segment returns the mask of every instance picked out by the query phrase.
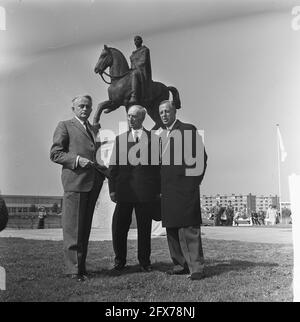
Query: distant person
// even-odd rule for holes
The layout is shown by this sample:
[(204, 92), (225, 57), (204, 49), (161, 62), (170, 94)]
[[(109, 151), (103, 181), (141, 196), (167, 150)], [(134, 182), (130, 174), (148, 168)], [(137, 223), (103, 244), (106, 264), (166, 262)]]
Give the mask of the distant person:
[(254, 211), (251, 211), (251, 219), (252, 225), (255, 225), (255, 223), (254, 220), (255, 222), (254, 215)]
[(258, 212), (254, 211), (254, 217), (256, 225), (261, 225), (259, 221), (258, 214)]
[(232, 202), (229, 200), (225, 210), (227, 218), (227, 222), (226, 225), (231, 226), (233, 225), (234, 211), (234, 207), (232, 206)]
[(247, 206), (246, 205), (242, 205), (244, 206), (240, 207), (240, 216), (239, 218), (249, 223), (250, 225), (251, 223), (251, 214), (248, 210)]
[(258, 215), (256, 211), (254, 210), (251, 211), (251, 216), (252, 224), (255, 225), (260, 225), (258, 218)]
[(220, 210), (219, 215), (218, 215), (220, 219), (221, 226), (226, 226), (227, 224), (227, 220), (226, 207), (221, 207)]
[(265, 212), (263, 210), (259, 210), (258, 213), (258, 220), (260, 225), (265, 225)]
[(281, 214), (279, 208), (277, 211), (277, 207), (275, 207), (276, 211), (276, 224), (279, 224), (281, 221)]
[(45, 220), (47, 213), (46, 215), (46, 211), (45, 207), (41, 207), (39, 208), (38, 217), (38, 229), (44, 229), (45, 225)]
[(282, 210), (283, 215), (287, 217), (290, 217), (291, 215), (291, 210), (285, 206), (284, 206)]
[(269, 205), (269, 207), (267, 211), (265, 221), (267, 225), (275, 225), (276, 223), (277, 217), (277, 213), (276, 206), (272, 205)]
[[(188, 278), (192, 280), (201, 280), (204, 276), (204, 259), (201, 236), (201, 227), (202, 220), (201, 216), (200, 195), (200, 191), (199, 187), (203, 179), (206, 170), (207, 158), (202, 139), (195, 126), (191, 124), (183, 123), (176, 118), (176, 108), (174, 102), (166, 100), (161, 102), (159, 108), (159, 112), (165, 131), (162, 130), (164, 143), (162, 145), (161, 185), (162, 217), (162, 225), (166, 227), (167, 237), (170, 255), (174, 265), (173, 269), (169, 270), (167, 273), (172, 275), (189, 274)], [(179, 163), (175, 162), (175, 156), (178, 151), (185, 151), (185, 158), (180, 160)], [(193, 161), (186, 165), (186, 161), (191, 159), (192, 155), (196, 156)], [(164, 163), (164, 159), (167, 153), (169, 155), (168, 162)], [(193, 173), (189, 173), (191, 169), (199, 169)], [(176, 136), (180, 138), (176, 140)]]
[(247, 220), (248, 218), (250, 221), (250, 213), (249, 215), (247, 207), (245, 204), (242, 208), (241, 206), (242, 210), (241, 209), (242, 213), (242, 218)]
[(108, 174), (107, 169), (103, 166), (98, 165), (96, 159), (96, 153), (100, 143), (96, 142), (96, 138), (91, 124), (87, 121), (92, 111), (92, 98), (88, 95), (78, 95), (72, 101), (72, 110), (75, 114), (74, 118), (59, 123), (54, 133), (53, 142), (50, 153), (50, 157), (52, 161), (62, 165), (62, 183), (64, 191), (62, 216), (62, 220), (66, 274), (71, 278), (79, 281), (83, 281), (87, 279), (86, 262), (90, 232), (95, 205), (105, 178)]
[(239, 210), (235, 213), (234, 218), (234, 222), (235, 226), (239, 226), (239, 219), (243, 218), (243, 209), (245, 208), (241, 207), (239, 208), (241, 209), (237, 209)]
[(284, 206), (282, 210), (282, 221), (285, 223), (290, 223), (291, 217), (291, 210), (285, 206)]
[(211, 215), (209, 207), (206, 206), (205, 209), (205, 213), (207, 214), (207, 218), (209, 218), (210, 220)]
[(218, 200), (215, 205), (212, 207), (211, 212), (213, 216), (214, 222), (214, 226), (220, 226), (221, 221), (220, 220), (220, 214), (221, 208)]
[(0, 193), (0, 231), (4, 230), (6, 228), (8, 221), (8, 211), (6, 205), (6, 204)]

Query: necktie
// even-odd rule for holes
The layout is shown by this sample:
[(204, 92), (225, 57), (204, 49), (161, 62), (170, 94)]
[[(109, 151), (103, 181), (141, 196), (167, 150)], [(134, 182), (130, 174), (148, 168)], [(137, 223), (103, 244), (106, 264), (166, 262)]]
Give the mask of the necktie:
[(162, 139), (163, 138), (159, 137), (159, 165), (163, 164), (162, 163)]
[[(139, 141), (138, 131), (134, 131), (133, 137), (134, 139), (135, 144), (137, 144)], [(140, 158), (140, 151), (139, 149), (136, 153), (136, 157), (139, 158)]]
[(138, 133), (136, 130), (134, 133), (134, 139), (135, 143), (138, 143), (139, 142), (139, 138)]
[(88, 124), (85, 120), (84, 124), (87, 132), (93, 142), (94, 142), (94, 139), (92, 134), (89, 129)]

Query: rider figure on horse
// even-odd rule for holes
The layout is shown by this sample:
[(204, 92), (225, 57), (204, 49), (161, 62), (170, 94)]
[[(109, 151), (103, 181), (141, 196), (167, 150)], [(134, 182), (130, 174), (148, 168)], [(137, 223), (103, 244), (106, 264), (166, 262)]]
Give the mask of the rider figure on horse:
[(130, 57), (132, 73), (131, 83), (132, 87), (132, 91), (131, 96), (129, 102), (130, 105), (140, 103), (141, 101), (150, 100), (151, 98), (152, 77), (150, 55), (150, 50), (144, 45), (142, 45), (143, 41), (142, 36), (135, 36), (134, 41), (136, 48)]

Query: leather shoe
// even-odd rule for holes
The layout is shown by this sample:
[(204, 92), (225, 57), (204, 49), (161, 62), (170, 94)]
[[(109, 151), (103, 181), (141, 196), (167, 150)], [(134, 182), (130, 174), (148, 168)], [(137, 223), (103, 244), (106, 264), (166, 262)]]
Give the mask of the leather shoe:
[(153, 270), (151, 265), (141, 265), (140, 268), (142, 272), (151, 272)]
[(67, 276), (74, 280), (76, 280), (82, 282), (88, 279), (89, 278), (85, 275), (81, 274), (68, 274)]
[(205, 275), (203, 272), (197, 272), (190, 274), (188, 277), (188, 279), (193, 280), (200, 280), (204, 279)]
[(166, 274), (171, 275), (182, 275), (189, 274), (190, 272), (188, 268), (184, 268), (180, 269), (176, 269), (168, 270), (166, 273)]
[(113, 269), (117, 271), (121, 271), (125, 269), (125, 264), (118, 263), (120, 264), (115, 264), (113, 268)]
[(86, 275), (87, 273), (87, 272), (86, 268), (81, 269), (79, 270), (80, 274), (82, 274)]
[(79, 282), (83, 282), (87, 280), (88, 280), (88, 279), (87, 275), (79, 274), (78, 273), (77, 281)]
[(69, 274), (66, 276), (72, 279), (77, 279), (78, 278), (78, 274)]

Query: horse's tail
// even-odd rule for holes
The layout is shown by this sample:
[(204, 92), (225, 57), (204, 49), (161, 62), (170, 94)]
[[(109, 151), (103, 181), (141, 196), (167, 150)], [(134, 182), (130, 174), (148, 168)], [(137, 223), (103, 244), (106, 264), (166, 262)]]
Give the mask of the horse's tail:
[(175, 102), (176, 109), (180, 109), (181, 107), (181, 103), (179, 94), (178, 90), (174, 87), (172, 86), (168, 86), (168, 90), (172, 93), (173, 99), (174, 104)]

